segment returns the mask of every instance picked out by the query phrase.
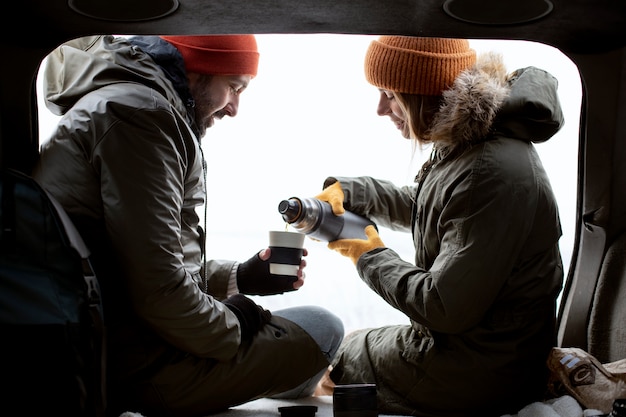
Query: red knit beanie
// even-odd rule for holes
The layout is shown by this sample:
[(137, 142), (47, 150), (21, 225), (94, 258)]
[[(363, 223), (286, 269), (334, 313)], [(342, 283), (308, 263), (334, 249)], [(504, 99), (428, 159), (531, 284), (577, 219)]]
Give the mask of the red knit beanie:
[(372, 41), (367, 51), (365, 61), (365, 75), (368, 82), (379, 88), (402, 93), (426, 95), (439, 95), (450, 87), (460, 72), (474, 65), (476, 61), (476, 52), (469, 48), (469, 42), (463, 39), (431, 38), (396, 36), (382, 36), (377, 40)]
[(257, 76), (259, 56), (255, 35), (199, 35), (197, 36), (160, 36), (177, 48), (183, 57), (187, 71), (203, 74), (216, 75), (246, 75)]

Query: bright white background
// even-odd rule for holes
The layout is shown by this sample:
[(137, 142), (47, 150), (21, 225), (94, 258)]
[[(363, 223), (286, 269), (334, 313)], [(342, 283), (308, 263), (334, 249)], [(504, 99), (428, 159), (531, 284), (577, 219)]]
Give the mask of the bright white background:
[[(292, 196), (311, 197), (319, 193), (324, 179), (331, 175), (346, 176), (367, 175), (390, 180), (399, 185), (411, 183), (429, 149), (414, 151), (410, 141), (403, 139), (389, 119), (376, 114), (378, 90), (366, 82), (363, 73), (363, 58), (369, 42), (376, 37), (347, 35), (258, 35), (257, 39), (261, 56), (258, 75), (242, 95), (238, 117), (224, 119), (208, 130), (202, 141), (208, 165), (207, 250), (210, 257), (244, 261), (267, 245), (268, 230), (284, 230), (286, 226), (277, 210), (279, 201)], [(560, 242), (566, 271), (569, 265), (574, 238), (579, 114), (581, 98), (581, 84), (575, 65), (557, 50), (544, 45), (526, 42), (477, 40), (469, 42), (478, 53), (494, 50), (502, 53), (509, 71), (530, 65), (542, 68), (557, 76), (566, 124), (549, 142), (537, 145), (559, 201), (564, 234)], [(270, 297), (255, 297), (256, 301), (270, 309), (306, 304), (317, 304), (332, 310), (343, 319), (346, 330), (395, 323), (409, 323), (404, 315), (390, 307), (361, 281), (351, 261), (326, 247), (325, 243), (306, 239), (308, 251), (305, 286), (298, 291)], [(413, 261), (412, 237), (407, 234), (380, 229), (382, 241), (408, 261)], [(56, 119), (40, 105), (41, 137), (45, 140)]]

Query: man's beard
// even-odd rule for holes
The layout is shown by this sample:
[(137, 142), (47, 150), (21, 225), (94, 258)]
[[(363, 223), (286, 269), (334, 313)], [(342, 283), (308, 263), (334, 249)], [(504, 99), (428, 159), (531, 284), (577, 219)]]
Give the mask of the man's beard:
[(220, 119), (224, 117), (226, 113), (222, 110), (218, 111), (207, 116), (208, 112), (207, 108), (211, 108), (211, 104), (206, 102), (206, 106), (201, 105), (195, 107), (195, 121), (200, 137), (203, 137), (205, 134), (207, 129), (213, 125), (215, 121)]
[(211, 98), (207, 91), (208, 90), (208, 86), (212, 77), (208, 76), (204, 76), (190, 91), (194, 100), (194, 120), (196, 129), (197, 129), (199, 138), (202, 138), (205, 134), (208, 127), (210, 127), (211, 119), (213, 115), (209, 113), (211, 108), (213, 107)]
[(207, 128), (208, 128), (207, 124), (203, 118), (202, 116), (202, 112), (198, 110), (197, 106), (194, 110), (195, 110), (195, 123), (199, 138), (202, 138), (206, 133)]
[(194, 111), (195, 122), (198, 133), (200, 138), (204, 136), (208, 127), (210, 127), (211, 116), (207, 116), (209, 109), (211, 106), (210, 102), (206, 101), (207, 97), (201, 97), (200, 100), (196, 100)]

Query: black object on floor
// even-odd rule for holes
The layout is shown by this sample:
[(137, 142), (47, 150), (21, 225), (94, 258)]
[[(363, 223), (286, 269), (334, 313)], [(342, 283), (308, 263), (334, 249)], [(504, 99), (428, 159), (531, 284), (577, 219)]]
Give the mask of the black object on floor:
[(316, 413), (319, 407), (315, 406), (310, 406), (304, 405), (302, 406), (293, 406), (279, 407), (278, 410), (280, 412), (282, 417), (313, 417)]

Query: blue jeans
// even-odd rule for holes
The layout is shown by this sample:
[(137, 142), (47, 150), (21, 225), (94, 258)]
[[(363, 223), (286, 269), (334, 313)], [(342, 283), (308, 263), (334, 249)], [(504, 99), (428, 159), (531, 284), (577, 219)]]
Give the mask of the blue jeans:
[[(329, 311), (319, 306), (299, 306), (279, 310), (271, 312), (274, 315), (279, 316), (289, 320), (296, 324), (309, 334), (317, 343), (320, 349), (330, 362), (331, 362), (337, 352), (344, 335), (344, 327), (342, 321), (335, 315)], [(288, 391), (272, 396), (274, 398), (290, 399), (311, 396), (315, 390), (318, 382), (326, 371), (326, 369), (322, 369), (318, 374), (296, 387)]]

